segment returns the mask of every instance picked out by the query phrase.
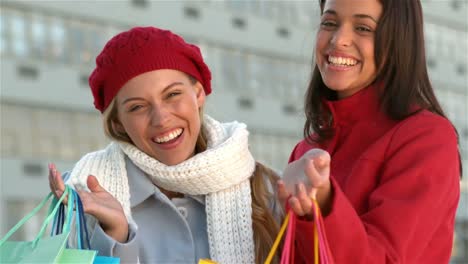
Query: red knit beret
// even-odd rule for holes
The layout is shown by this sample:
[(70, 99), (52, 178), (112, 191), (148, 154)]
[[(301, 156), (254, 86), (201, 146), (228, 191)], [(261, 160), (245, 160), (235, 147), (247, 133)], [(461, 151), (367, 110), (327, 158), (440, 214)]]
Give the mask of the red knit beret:
[(134, 77), (143, 73), (160, 69), (172, 69), (181, 71), (190, 75), (196, 79), (203, 85), (206, 95), (211, 94), (211, 72), (204, 62), (200, 51), (197, 46), (187, 43), (179, 36), (167, 30), (164, 30), (153, 27), (136, 27), (115, 36), (107, 43), (102, 51), (96, 58), (96, 67), (91, 74), (89, 78), (89, 84), (91, 88), (94, 99), (94, 106), (103, 113), (110, 103), (124, 84)]

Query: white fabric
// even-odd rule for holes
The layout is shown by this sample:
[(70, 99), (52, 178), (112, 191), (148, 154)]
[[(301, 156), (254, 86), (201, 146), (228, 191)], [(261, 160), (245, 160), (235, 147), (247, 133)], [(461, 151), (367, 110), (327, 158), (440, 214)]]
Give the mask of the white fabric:
[(207, 150), (175, 166), (168, 166), (147, 155), (132, 145), (125, 143), (111, 143), (106, 149), (85, 155), (76, 165), (71, 173), (69, 182), (77, 187), (86, 189), (86, 180), (89, 174), (96, 176), (103, 187), (111, 193), (122, 205), (129, 222), (133, 224), (130, 208), (130, 202), (128, 180), (125, 165), (125, 154), (129, 157), (135, 165), (148, 174), (153, 182), (158, 186), (168, 190), (193, 195), (206, 195), (206, 201), (207, 227), (211, 258), (220, 263), (254, 263), (255, 258), (252, 225), (251, 193), (249, 177), (253, 174), (255, 167), (255, 161), (248, 149), (248, 133), (245, 124), (235, 122), (222, 124), (205, 115), (203, 126), (204, 131), (207, 137)]

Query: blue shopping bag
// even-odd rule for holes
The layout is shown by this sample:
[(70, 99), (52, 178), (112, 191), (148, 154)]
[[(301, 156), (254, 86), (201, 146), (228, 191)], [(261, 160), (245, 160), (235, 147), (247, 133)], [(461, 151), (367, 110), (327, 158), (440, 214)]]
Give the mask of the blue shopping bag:
[[(71, 190), (74, 198), (76, 230), (77, 238), (77, 249), (73, 250), (71, 249), (67, 249), (70, 251), (69, 254), (77, 253), (81, 250), (91, 250), (90, 242), (89, 238), (87, 225), (84, 212), (82, 203), (80, 198), (76, 191)], [(54, 221), (53, 229), (52, 231), (59, 235), (62, 231), (62, 227), (64, 222), (65, 211), (63, 203), (59, 209), (57, 216)], [(95, 256), (93, 264), (120, 264), (120, 259), (116, 257), (99, 256)], [(71, 257), (70, 260), (74, 260)]]

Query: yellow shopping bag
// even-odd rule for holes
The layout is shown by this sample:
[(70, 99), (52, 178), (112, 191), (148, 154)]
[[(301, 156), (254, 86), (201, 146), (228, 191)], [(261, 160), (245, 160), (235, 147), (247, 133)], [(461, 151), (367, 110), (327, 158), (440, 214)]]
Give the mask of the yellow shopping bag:
[[(295, 234), (296, 220), (297, 216), (290, 210), (284, 220), (277, 237), (264, 264), (270, 264), (273, 258), (283, 236), (286, 231), (286, 235), (281, 256), (280, 264), (294, 264), (294, 250)], [(320, 209), (316, 201), (312, 199), (313, 203), (314, 219), (314, 259), (314, 264), (333, 264), (334, 262), (328, 245)]]

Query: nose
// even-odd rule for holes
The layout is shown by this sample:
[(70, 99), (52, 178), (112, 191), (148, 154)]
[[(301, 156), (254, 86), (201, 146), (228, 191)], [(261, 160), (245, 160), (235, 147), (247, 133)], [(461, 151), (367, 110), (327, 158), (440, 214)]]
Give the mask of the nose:
[(170, 113), (168, 109), (163, 105), (153, 105), (151, 113), (151, 125), (157, 127), (164, 127), (167, 123), (169, 119), (170, 115)]
[(335, 46), (336, 47), (350, 47), (353, 41), (353, 29), (348, 27), (344, 25), (340, 27), (335, 31), (334, 31), (333, 35), (331, 39), (331, 44)]

